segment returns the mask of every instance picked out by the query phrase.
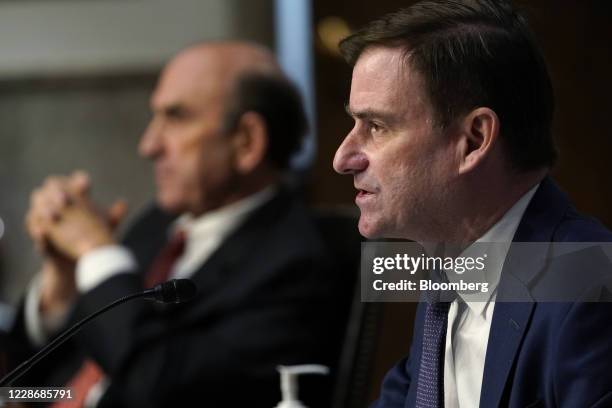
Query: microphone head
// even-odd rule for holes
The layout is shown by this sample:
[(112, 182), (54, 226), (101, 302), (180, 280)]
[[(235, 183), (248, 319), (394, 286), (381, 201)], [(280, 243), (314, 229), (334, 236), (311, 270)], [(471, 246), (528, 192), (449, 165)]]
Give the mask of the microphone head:
[(163, 303), (179, 303), (186, 302), (194, 298), (197, 293), (197, 286), (189, 279), (173, 279), (155, 286), (154, 289), (154, 299)]

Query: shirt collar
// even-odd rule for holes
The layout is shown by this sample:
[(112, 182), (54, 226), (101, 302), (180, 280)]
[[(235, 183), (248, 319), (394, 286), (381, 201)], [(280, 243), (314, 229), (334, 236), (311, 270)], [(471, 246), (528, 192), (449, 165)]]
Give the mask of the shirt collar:
[[(478, 239), (474, 242), (477, 244), (496, 243), (487, 247), (487, 267), (482, 271), (475, 270), (476, 273), (482, 273), (482, 276), (478, 277), (477, 281), (488, 283), (488, 290), (486, 299), (483, 299), (482, 294), (474, 294), (458, 293), (459, 298), (463, 300), (473, 313), (480, 315), (485, 311), (487, 305), (491, 302), (500, 279), (504, 263), (515, 233), (528, 205), (539, 186), (539, 183), (526, 193), (506, 212), (502, 218)], [(461, 256), (480, 256), (482, 251), (482, 246), (472, 244), (464, 250)]]
[(189, 214), (184, 214), (177, 219), (171, 226), (171, 231), (182, 230), (186, 232), (187, 242), (207, 237), (214, 236), (221, 238), (230, 234), (246, 217), (251, 212), (272, 198), (278, 188), (274, 185), (265, 188), (254, 194), (231, 204), (195, 217)]

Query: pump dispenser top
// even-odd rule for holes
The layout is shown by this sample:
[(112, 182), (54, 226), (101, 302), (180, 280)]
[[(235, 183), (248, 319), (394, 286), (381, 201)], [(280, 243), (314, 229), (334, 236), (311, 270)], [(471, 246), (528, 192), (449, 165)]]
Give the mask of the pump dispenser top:
[(298, 398), (298, 376), (302, 374), (320, 374), (325, 375), (329, 373), (329, 368), (322, 365), (308, 364), (306, 365), (285, 366), (281, 365), (277, 367), (277, 368), (281, 376), (281, 383), (282, 401), (275, 408), (307, 408)]

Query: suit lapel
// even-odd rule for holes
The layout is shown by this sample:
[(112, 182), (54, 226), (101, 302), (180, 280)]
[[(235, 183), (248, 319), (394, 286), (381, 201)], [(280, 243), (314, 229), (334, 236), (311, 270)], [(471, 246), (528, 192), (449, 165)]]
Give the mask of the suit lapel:
[[(192, 278), (201, 293), (214, 292), (235, 273), (243, 272), (247, 263), (247, 258), (252, 251), (256, 250), (259, 242), (266, 236), (266, 228), (273, 223), (274, 219), (282, 216), (282, 212), (286, 210), (290, 197), (282, 187), (280, 192), (262, 206), (249, 215), (243, 224), (226, 239), (222, 244), (194, 274)], [(248, 275), (243, 278), (248, 280)]]
[(508, 379), (510, 372), (526, 330), (535, 305), (533, 302), (512, 303), (504, 302), (497, 302), (495, 306), (486, 355), (480, 404), (483, 407), (495, 407), (500, 405), (505, 385)]
[[(480, 404), (483, 407), (491, 407), (500, 406), (510, 374), (529, 324), (535, 305), (530, 295), (527, 284), (544, 266), (544, 257), (535, 257), (527, 261), (514, 256), (511, 248), (506, 260), (500, 283), (491, 326), (486, 355)], [(554, 184), (549, 178), (544, 178), (525, 212), (512, 242), (551, 242), (555, 229), (570, 206), (568, 199)], [(525, 300), (521, 302), (508, 302), (503, 300), (509, 298)], [(516, 265), (522, 262), (521, 267), (517, 270)]]

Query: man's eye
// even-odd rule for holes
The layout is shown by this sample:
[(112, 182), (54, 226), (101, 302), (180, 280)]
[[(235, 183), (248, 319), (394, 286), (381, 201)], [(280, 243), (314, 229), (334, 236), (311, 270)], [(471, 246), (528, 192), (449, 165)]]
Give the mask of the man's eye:
[(180, 108), (173, 108), (166, 110), (165, 114), (168, 119), (175, 120), (183, 120), (189, 117), (189, 113), (187, 110)]
[(374, 122), (369, 122), (368, 126), (369, 126), (371, 132), (376, 133), (381, 131), (382, 129), (380, 125), (378, 123)]
[(178, 120), (180, 120), (185, 119), (187, 116), (186, 112), (178, 111), (177, 112), (173, 112), (167, 116), (171, 119)]

